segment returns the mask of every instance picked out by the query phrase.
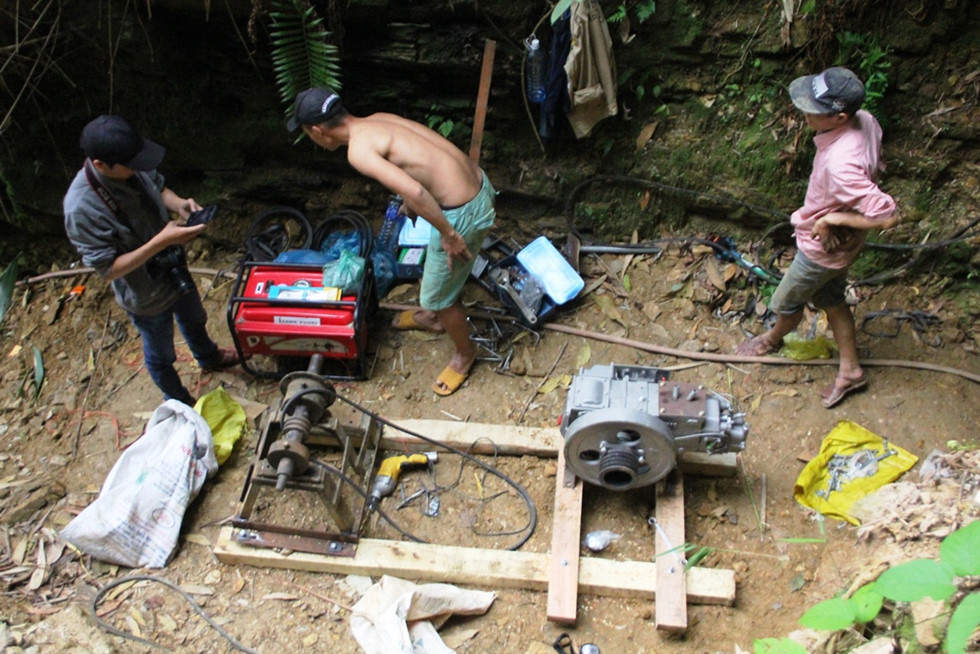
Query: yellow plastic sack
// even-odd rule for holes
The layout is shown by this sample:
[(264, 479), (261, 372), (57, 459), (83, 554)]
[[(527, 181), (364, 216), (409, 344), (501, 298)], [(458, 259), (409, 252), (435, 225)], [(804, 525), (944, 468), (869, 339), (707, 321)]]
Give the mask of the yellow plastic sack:
[(823, 440), (819, 454), (806, 465), (797, 480), (794, 490), (794, 496), (799, 503), (827, 515), (857, 525), (861, 523), (847, 513), (856, 500), (893, 481), (916, 464), (918, 457), (852, 422), (844, 420), (839, 422)]
[(242, 435), (247, 418), (244, 409), (227, 393), (222, 386), (200, 397), (193, 408), (205, 419), (212, 431), (215, 453), (219, 465), (223, 464), (229, 457), (235, 444)]
[(831, 359), (836, 350), (835, 344), (824, 336), (821, 335), (809, 340), (805, 339), (796, 332), (791, 332), (783, 337), (783, 344), (778, 354), (784, 357), (799, 361), (803, 361), (815, 359)]

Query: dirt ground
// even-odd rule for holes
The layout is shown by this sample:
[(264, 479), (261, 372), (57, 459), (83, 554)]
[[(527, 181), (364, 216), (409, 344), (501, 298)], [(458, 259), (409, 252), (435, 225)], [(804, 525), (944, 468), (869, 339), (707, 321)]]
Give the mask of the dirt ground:
[[(755, 638), (782, 637), (800, 628), (797, 620), (807, 608), (845, 589), (863, 572), (888, 562), (933, 551), (954, 522), (970, 521), (980, 513), (976, 487), (965, 487), (912, 538), (899, 539), (886, 530), (863, 532), (842, 521), (824, 519), (797, 503), (792, 493), (798, 474), (839, 420), (850, 420), (923, 458), (953, 440), (976, 447), (979, 386), (958, 374), (886, 365), (871, 367), (869, 388), (828, 411), (820, 405), (819, 392), (834, 379), (833, 366), (726, 364), (662, 355), (626, 345), (544, 329), (498, 344), (497, 354), (510, 355), (506, 371), (499, 361), (480, 361), (459, 393), (439, 398), (430, 387), (449, 356), (448, 339), (427, 333), (394, 331), (385, 324), (391, 314), (383, 309), (369, 330), (369, 380), (335, 382), (338, 393), (390, 419), (422, 418), (508, 425), (555, 426), (565, 399), (564, 384), (582, 366), (611, 363), (675, 368), (672, 379), (694, 382), (736, 397), (752, 429), (734, 478), (685, 478), (687, 541), (713, 550), (699, 565), (734, 570), (737, 586), (734, 606), (689, 606), (690, 628), (681, 636), (656, 631), (653, 601), (580, 595), (575, 628), (549, 623), (543, 591), (500, 589), (486, 615), (452, 618), (440, 631), (457, 652), (547, 653), (558, 635), (568, 631), (577, 648), (590, 641), (608, 653), (730, 652), (751, 648)], [(161, 398), (143, 368), (139, 337), (97, 277), (78, 275), (19, 286), (3, 326), (0, 486), (2, 509), (2, 639), (9, 652), (139, 652), (151, 649), (102, 631), (86, 612), (95, 590), (130, 572), (59, 547), (56, 532), (93, 499), (120, 452), (138, 437)], [(259, 433), (251, 426), (217, 475), (206, 482), (184, 519), (181, 543), (173, 560), (162, 570), (145, 570), (188, 589), (206, 612), (242, 643), (258, 651), (360, 652), (349, 630), (350, 609), (364, 589), (363, 580), (306, 572), (222, 564), (210, 551), (223, 525), (235, 514)], [(582, 258), (587, 294), (552, 318), (555, 323), (598, 334), (694, 352), (728, 353), (761, 323), (718, 300), (745, 273), (724, 268), (705, 247), (653, 256)], [(858, 332), (862, 357), (878, 360), (911, 360), (979, 374), (977, 315), (969, 316), (919, 279), (900, 284), (855, 289), (857, 324), (870, 312), (892, 308), (930, 312), (943, 320), (919, 333), (903, 322), (895, 338)], [(527, 513), (513, 493), (486, 504), (475, 501), (481, 482), (488, 493), (506, 489), (468, 465), (457, 488), (442, 494), (439, 517), (423, 517), (416, 506), (397, 511), (398, 491), (384, 506), (431, 542), (504, 548), (517, 537), (480, 538), (473, 530), (520, 530)], [(179, 596), (158, 584), (140, 584), (107, 594), (99, 613), (113, 624), (180, 652), (232, 651)], [(621, 537), (597, 556), (646, 562), (653, 559), (652, 488), (619, 493), (590, 486), (586, 488), (582, 531), (611, 530)], [(537, 507), (538, 525), (523, 551), (548, 552), (551, 541), (555, 464), (549, 459), (510, 456), (492, 462), (526, 489)], [(281, 396), (276, 381), (257, 379), (238, 368), (202, 375), (181, 343), (178, 369), (193, 393), (202, 394), (221, 385), (234, 396), (275, 408)], [(231, 344), (225, 315), (230, 279), (197, 274), (216, 341)], [(439, 484), (448, 484), (459, 471), (459, 458), (447, 454), (436, 466)], [(228, 270), (235, 255), (220, 252), (200, 257), (193, 265)], [(475, 307), (501, 305), (472, 283), (464, 298)], [(413, 304), (417, 286), (398, 286), (384, 301)], [(45, 382), (34, 400), (35, 347), (43, 359)], [(403, 476), (406, 495), (427, 479), (424, 470)], [(370, 537), (398, 538), (382, 525), (371, 527)], [(80, 296), (63, 297), (79, 283), (86, 288)], [(902, 479), (918, 482), (919, 465)], [(815, 335), (830, 335), (818, 320)], [(321, 520), (312, 504), (306, 518)], [(489, 323), (473, 321), (483, 335)]]

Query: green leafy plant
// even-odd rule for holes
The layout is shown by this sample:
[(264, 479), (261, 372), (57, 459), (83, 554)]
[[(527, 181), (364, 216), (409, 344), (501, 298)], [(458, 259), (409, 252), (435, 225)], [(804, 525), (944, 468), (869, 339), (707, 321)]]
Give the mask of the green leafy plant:
[[(850, 598), (836, 597), (812, 606), (800, 619), (801, 625), (820, 630), (840, 630), (871, 622), (879, 613), (886, 598), (896, 602), (913, 602), (928, 597), (947, 602), (951, 610), (945, 638), (945, 649), (950, 654), (964, 653), (970, 637), (980, 624), (980, 592), (968, 578), (980, 576), (980, 521), (974, 521), (948, 535), (941, 543), (938, 560), (923, 558), (915, 559), (887, 569), (875, 582), (861, 587)], [(788, 639), (761, 639), (754, 642), (756, 654), (767, 653), (805, 651), (793, 649), (790, 644), (799, 646)]]
[(619, 23), (628, 19), (629, 12), (631, 9), (639, 23), (642, 23), (649, 19), (656, 11), (656, 0), (638, 0), (631, 3), (624, 2), (617, 6), (613, 13), (607, 18), (607, 22), (612, 23)]
[(33, 370), (28, 370), (25, 374), (18, 391), (18, 395), (22, 397), (24, 396), (28, 387), (33, 385), (33, 401), (37, 402), (44, 385), (45, 379), (45, 371), (42, 353), (36, 346), (32, 346), (33, 350), (34, 360)]
[(887, 58), (890, 54), (890, 50), (883, 48), (875, 37), (869, 35), (850, 32), (843, 32), (837, 36), (841, 51), (840, 58), (842, 62), (858, 61), (857, 71), (860, 77), (864, 80), (866, 93), (864, 108), (871, 113), (880, 118), (880, 102), (883, 98), (889, 83), (887, 72), (891, 65)]
[(0, 277), (0, 320), (1, 322), (11, 304), (13, 291), (19, 270), (18, 260), (15, 258), (11, 263), (7, 265)]
[(427, 126), (445, 137), (449, 139), (457, 123), (451, 118), (441, 115), (439, 106), (434, 103), (429, 106), (429, 111), (426, 115), (426, 122)]
[(307, 88), (318, 86), (328, 86), (338, 90), (341, 86), (339, 78), (340, 73), (338, 52), (336, 46), (328, 42), (330, 32), (324, 27), (323, 20), (307, 0), (272, 0), (269, 11), (272, 58), (279, 93), (283, 103), (290, 107), (297, 93)]

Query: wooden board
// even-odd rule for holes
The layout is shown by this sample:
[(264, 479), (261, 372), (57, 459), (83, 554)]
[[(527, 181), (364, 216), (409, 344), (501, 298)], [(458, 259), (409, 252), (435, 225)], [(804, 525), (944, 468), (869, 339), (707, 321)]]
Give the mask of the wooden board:
[(565, 465), (564, 448), (559, 448), (558, 457), (552, 541), (550, 556), (547, 616), (549, 620), (566, 624), (574, 624), (577, 619), (578, 580), (583, 494), (583, 482), (567, 471)]
[[(686, 602), (731, 606), (735, 599), (734, 571), (694, 567), (685, 574), (671, 553), (652, 562), (608, 560), (600, 557), (580, 557), (581, 517), (584, 484), (564, 469), (564, 439), (557, 427), (543, 428), (418, 419), (392, 420), (398, 428), (385, 425), (379, 447), (404, 451), (431, 450), (434, 442), (476, 454), (523, 455), (558, 458), (551, 553), (532, 553), (361, 538), (354, 557), (332, 556), (295, 552), (284, 555), (271, 549), (241, 545), (234, 539), (235, 528), (227, 527), (221, 530), (214, 552), (221, 562), (341, 574), (392, 575), (415, 581), (548, 591), (548, 619), (572, 625), (576, 622), (578, 593), (641, 599), (662, 598), (657, 603), (657, 628), (679, 631), (686, 628)], [(679, 470), (701, 475), (730, 476), (736, 474), (736, 454), (682, 453), (677, 461)], [(658, 521), (671, 527), (667, 538), (676, 545), (684, 544), (683, 489), (681, 485), (678, 504), (658, 498)], [(657, 551), (669, 550), (658, 541)], [(671, 560), (675, 565), (657, 569)], [(575, 483), (565, 484), (569, 476)]]
[[(558, 427), (537, 427), (487, 424), (426, 419), (396, 419), (391, 421), (400, 427), (457, 448), (467, 450), (478, 438), (489, 439), (492, 443), (482, 440), (476, 443), (470, 451), (475, 454), (530, 455), (546, 458), (555, 458), (564, 441)], [(698, 452), (682, 452), (678, 458), (678, 466), (684, 473), (705, 476), (728, 477), (736, 475), (737, 454), (733, 453), (711, 455)], [(383, 430), (381, 447), (400, 450), (407, 449), (417, 451), (431, 449), (432, 444), (386, 425)]]
[[(243, 546), (233, 540), (233, 527), (223, 527), (213, 550), (219, 561), (228, 564), (243, 564), (271, 568), (291, 569), (344, 575), (353, 574), (377, 577), (387, 574), (419, 582), (439, 582), (495, 588), (512, 588), (544, 591), (548, 589), (550, 554), (544, 553), (498, 550), (375, 539), (361, 539), (355, 557), (339, 557), (293, 552), (286, 555), (270, 549)], [(579, 560), (579, 591), (596, 595), (653, 600), (656, 595), (656, 564), (652, 562), (607, 560), (597, 557), (584, 557)], [(687, 600), (693, 603), (731, 606), (735, 599), (734, 571), (695, 567), (687, 573)]]
[(682, 548), (685, 542), (685, 519), (683, 477), (678, 471), (674, 471), (658, 486), (656, 495), (655, 518), (657, 523), (655, 541), (657, 577), (657, 588), (655, 608), (655, 618), (656, 628), (661, 631), (678, 632), (686, 631), (688, 625), (687, 610), (687, 598), (684, 553)]

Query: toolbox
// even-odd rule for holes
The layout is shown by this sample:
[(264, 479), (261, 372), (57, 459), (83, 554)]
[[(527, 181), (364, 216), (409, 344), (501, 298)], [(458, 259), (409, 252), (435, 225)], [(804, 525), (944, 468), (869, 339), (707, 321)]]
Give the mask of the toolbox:
[(552, 316), (558, 307), (576, 297), (584, 286), (584, 282), (546, 237), (540, 236), (526, 247), (518, 251), (492, 235), (486, 238), (476, 259), (471, 275), (483, 286), (497, 297), (521, 323), (534, 329), (538, 328)]
[(322, 266), (257, 262), (244, 262), (239, 270), (228, 305), (227, 318), (234, 345), (242, 361), (242, 367), (253, 375), (279, 378), (289, 370), (270, 371), (260, 366), (263, 359), (292, 360), (320, 354), (335, 365), (323, 375), (328, 378), (358, 380), (366, 378), (365, 355), (367, 340), (366, 321), (376, 306), (372, 270), (367, 266), (359, 289), (354, 293), (341, 294), (340, 289), (323, 286)]

